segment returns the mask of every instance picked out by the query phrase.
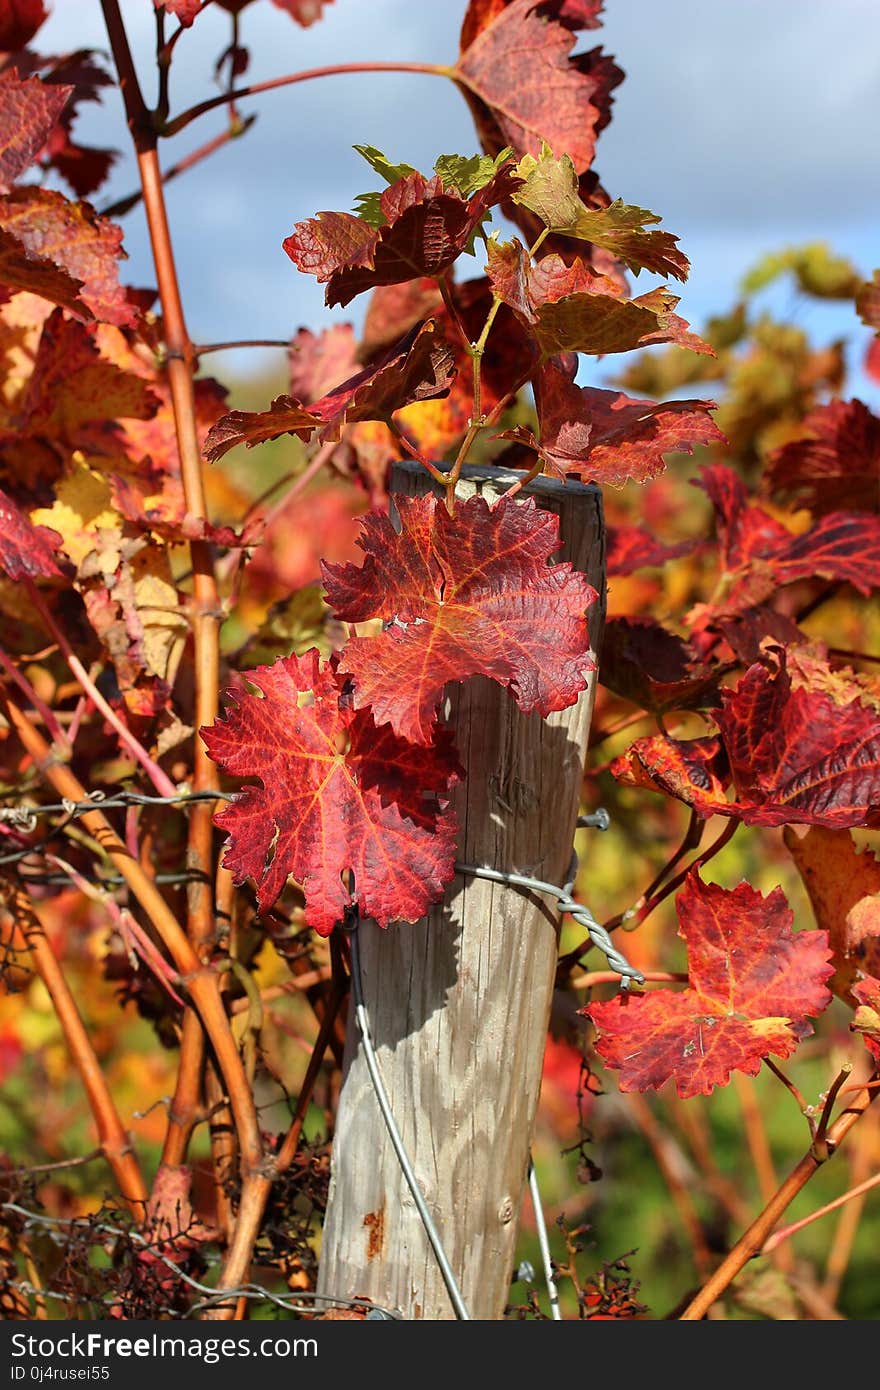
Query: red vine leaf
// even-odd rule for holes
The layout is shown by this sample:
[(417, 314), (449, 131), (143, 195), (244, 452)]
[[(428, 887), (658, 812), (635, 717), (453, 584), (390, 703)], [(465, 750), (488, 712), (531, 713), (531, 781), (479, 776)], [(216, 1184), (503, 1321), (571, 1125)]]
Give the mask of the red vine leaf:
[(872, 977), (855, 983), (852, 990), (857, 1002), (856, 1012), (850, 1027), (852, 1031), (861, 1034), (866, 1046), (878, 1062), (880, 1062), (880, 980)]
[(103, 359), (88, 329), (55, 309), (44, 325), (28, 387), (20, 407), (19, 429), (25, 422), (27, 432), (65, 441), (72, 446), (87, 443), (80, 431), (94, 421), (97, 429), (108, 430), (108, 422), (125, 417), (147, 419), (155, 413), (157, 401), (145, 381)]
[(677, 246), (678, 238), (671, 233), (646, 227), (661, 220), (655, 214), (636, 206), (627, 205), (618, 199), (605, 208), (582, 208), (573, 227), (560, 227), (555, 230), (602, 248), (637, 273), (644, 269), (663, 276), (670, 275), (680, 280), (687, 279), (690, 267), (688, 259)]
[[(731, 613), (720, 613), (707, 606), (705, 610), (711, 623), (709, 630), (701, 629), (699, 621), (694, 622), (691, 644), (704, 658), (710, 655), (718, 656), (718, 633), (723, 638), (736, 660), (745, 666), (763, 660), (768, 643), (782, 647), (803, 643), (807, 638), (792, 619), (766, 602)], [(699, 605), (688, 617), (699, 619)]]
[(733, 613), (761, 602), (783, 585), (817, 576), (850, 583), (865, 595), (880, 586), (880, 517), (860, 512), (834, 511), (824, 516), (809, 530), (796, 536), (761, 507), (749, 501), (743, 483), (729, 466), (715, 463), (702, 469), (698, 483), (711, 498), (715, 511), (724, 577), (724, 596), (720, 602), (694, 609), (691, 620), (703, 627), (717, 615)]
[(591, 166), (598, 129), (608, 100), (609, 71), (600, 61), (602, 51), (571, 57), (575, 29), (595, 26), (595, 8), (568, 0), (515, 0), (505, 5), (479, 3), (470, 5), (462, 27), (462, 53), (453, 73), (471, 108), (484, 150), (493, 155), (508, 145), (519, 154), (539, 155), (544, 142), (570, 155), (579, 173)]
[(636, 740), (625, 753), (613, 760), (610, 771), (622, 783), (664, 793), (683, 801), (706, 817), (716, 814), (741, 815), (740, 808), (731, 804), (726, 795), (730, 775), (719, 736), (680, 740), (657, 736)]
[(42, 150), (72, 91), (72, 87), (48, 85), (35, 78), (20, 81), (14, 68), (0, 74), (0, 192), (6, 193)]
[(156, 9), (164, 8), (168, 12), (174, 15), (184, 27), (190, 27), (203, 7), (203, 0), (154, 0)]
[(855, 303), (856, 310), (865, 325), (873, 328), (880, 334), (880, 269), (875, 269), (871, 281), (865, 282), (860, 288), (856, 296)]
[(842, 507), (875, 512), (880, 510), (880, 420), (858, 398), (847, 402), (835, 400), (815, 408), (802, 420), (803, 437), (791, 441), (770, 454), (765, 484), (769, 492), (787, 497), (816, 514), (832, 512)]
[(384, 190), (378, 202), (385, 224), (376, 227), (350, 213), (320, 212), (316, 218), (297, 224), (282, 246), (298, 268), (327, 284), (325, 300), (328, 305), (345, 305), (364, 290), (430, 276), (440, 277), (465, 249), (491, 206), (504, 200), (520, 183), (512, 163), (507, 164), (483, 187), (467, 199), (453, 189), (447, 190), (439, 175), (428, 180), (415, 171)]
[[(548, 298), (536, 298), (534, 333), (545, 355), (574, 351), (597, 355), (621, 352), (655, 344), (671, 342), (695, 352), (712, 355), (712, 349), (690, 330), (686, 322), (673, 312), (679, 301), (677, 296), (661, 287), (635, 299), (622, 299), (617, 285), (605, 277), (596, 277), (595, 286), (586, 292), (562, 293), (558, 282), (550, 289)], [(540, 262), (532, 281), (534, 294), (537, 274), (544, 262)]]
[(139, 318), (118, 279), (118, 261), (123, 256), (121, 228), (101, 217), (86, 203), (73, 203), (54, 190), (21, 186), (0, 201), (0, 228), (18, 239), (28, 254), (55, 262), (61, 269), (82, 282), (81, 297), (95, 318), (122, 327), (134, 327)]
[(101, 67), (94, 50), (81, 50), (59, 57), (45, 57), (28, 51), (15, 56), (21, 74), (39, 75), (48, 86), (69, 86), (72, 93), (48, 139), (41, 158), (41, 167), (53, 169), (64, 178), (80, 199), (88, 197), (101, 187), (118, 155), (116, 150), (84, 145), (73, 138), (73, 129), (81, 102), (100, 102), (102, 89), (113, 86), (115, 80)]
[(783, 547), (792, 540), (792, 533), (765, 510), (749, 502), (745, 486), (733, 468), (723, 464), (714, 464), (702, 469), (697, 483), (707, 494), (715, 511), (716, 527), (722, 570), (728, 574), (745, 566), (754, 559), (768, 554)]
[(489, 242), (488, 273), (495, 292), (513, 309), (533, 333), (546, 357), (568, 352), (582, 352), (599, 355), (626, 351), (657, 343), (671, 342), (699, 353), (714, 355), (711, 347), (689, 329), (687, 323), (673, 312), (679, 298), (662, 287), (634, 299), (626, 298), (620, 284), (606, 276), (594, 274), (581, 258), (569, 263), (557, 254), (548, 255), (531, 267), (525, 250), (516, 239), (502, 246)]
[(607, 547), (606, 568), (609, 576), (628, 576), (643, 568), (664, 566), (670, 561), (693, 552), (697, 543), (691, 539), (673, 544), (665, 544), (643, 528), (634, 525), (622, 524), (607, 528)]
[(387, 420), (394, 412), (411, 403), (435, 398), (447, 394), (455, 375), (453, 355), (432, 321), (414, 330), (382, 361), (361, 371), (306, 408), (292, 396), (277, 397), (268, 411), (254, 413), (235, 411), (225, 416), (211, 429), (206, 442), (207, 457), (214, 463), (235, 445), (244, 444), (250, 447), (288, 433), (307, 439), (319, 428), (322, 440), (338, 441), (343, 424), (368, 420)]
[(370, 265), (378, 242), (378, 231), (369, 223), (349, 212), (321, 211), (316, 217), (295, 225), (293, 233), (283, 241), (283, 248), (299, 270), (312, 275), (321, 283), (325, 283), (344, 270)]
[[(348, 323), (333, 324), (316, 334), (305, 328), (299, 329), (291, 342), (289, 359), (291, 393), (306, 404), (319, 399), (338, 384), (354, 375), (360, 368), (357, 351), (358, 345), (352, 325)], [(390, 342), (382, 345), (386, 350), (395, 343), (412, 324), (407, 324)]]
[(720, 702), (718, 691), (720, 671), (702, 664), (697, 656), (682, 639), (652, 619), (619, 617), (607, 620), (603, 636), (599, 679), (607, 689), (647, 710), (658, 713), (674, 709), (704, 709), (717, 706)]
[(263, 525), (256, 516), (247, 521), (239, 533), (227, 526), (213, 524), (206, 519), (187, 511), (182, 483), (179, 477), (162, 475), (148, 467), (129, 476), (119, 472), (109, 472), (108, 478), (112, 485), (113, 502), (118, 511), (141, 530), (174, 542), (204, 540), (225, 548), (245, 547), (256, 544), (262, 537)]
[[(612, 773), (622, 781), (665, 792), (691, 805), (700, 815), (731, 815), (745, 823), (768, 826), (795, 823), (844, 828), (873, 822), (880, 797), (880, 717), (877, 703), (856, 680), (795, 648), (787, 653), (777, 648), (774, 656), (750, 667), (734, 691), (722, 690), (723, 709), (713, 715), (720, 737), (681, 741), (658, 736), (638, 740), (612, 764)], [(728, 801), (725, 788), (732, 783), (736, 799)]]
[[(165, 475), (180, 477), (180, 466), (171, 394), (163, 373), (143, 378), (159, 401), (159, 407), (155, 414), (146, 418), (142, 415), (127, 418), (120, 424), (120, 434), (126, 455), (133, 467), (132, 477), (140, 488)], [(200, 446), (203, 450), (209, 430), (224, 415), (226, 391), (214, 378), (200, 377), (194, 382), (195, 414)]]
[(303, 885), (307, 922), (323, 935), (329, 934), (353, 899), (341, 877), (350, 870), (355, 876), (354, 896), (363, 912), (385, 926), (393, 920), (417, 921), (441, 895), (454, 870), (455, 822), (446, 797), (459, 771), (449, 736), (444, 733), (431, 750), (413, 747), (340, 702), (339, 682), (313, 649), (301, 657), (291, 656), (248, 672), (246, 678), (261, 694), (231, 691), (232, 706), (213, 726), (200, 730), (211, 757), (231, 776), (258, 779), (260, 786), (246, 788), (236, 802), (217, 815), (216, 822), (230, 837), (224, 860), (238, 884), (252, 877), (263, 913), (276, 901), (291, 874)]
[(807, 1020), (825, 1010), (832, 997), (825, 983), (831, 974), (827, 936), (823, 931), (792, 933), (793, 916), (780, 887), (765, 898), (746, 882), (731, 891), (701, 881), (695, 872), (689, 875), (677, 898), (681, 936), (687, 944), (689, 984), (685, 991), (662, 990), (588, 1006), (585, 1010), (597, 1029), (596, 1049), (607, 1065), (620, 1071), (621, 1091), (657, 1089), (672, 1077), (681, 1098), (710, 1093), (716, 1086), (728, 1084), (733, 1070), (756, 1076), (767, 1053), (788, 1058), (801, 1040), (813, 1031)]
[[(619, 485), (628, 477), (643, 482), (664, 470), (663, 456), (669, 453), (691, 454), (695, 447), (724, 442), (724, 437), (708, 413), (716, 408), (713, 401), (685, 400), (660, 403), (636, 400), (617, 392), (588, 388), (576, 388), (579, 392), (582, 412), (589, 418), (591, 425), (590, 448), (583, 466), (578, 470), (578, 476)], [(541, 408), (547, 415), (548, 409), (542, 382)], [(560, 416), (549, 411), (553, 427), (560, 423)]]
[(880, 518), (859, 512), (835, 511), (823, 517), (808, 531), (792, 539), (782, 550), (767, 557), (778, 585), (785, 585), (799, 579), (818, 577), (848, 582), (866, 596), (880, 586)]
[[(600, 28), (601, 24), (599, 16), (605, 0), (551, 0), (544, 0), (542, 8), (560, 22), (573, 30)], [(469, 47), (482, 30), (488, 27), (502, 11), (509, 7), (513, 0), (469, 0), (460, 35), (460, 47), (462, 51)]]
[(521, 320), (531, 327), (536, 319), (530, 293), (531, 262), (527, 250), (515, 236), (510, 242), (500, 242), (491, 238), (487, 244), (488, 261), (486, 269), (493, 292), (518, 315)]
[(48, 17), (43, 0), (0, 0), (0, 51), (8, 53), (24, 48)]
[(323, 7), (333, 0), (272, 0), (275, 5), (287, 13), (299, 24), (303, 27), (309, 27), (322, 17)]
[[(695, 446), (723, 442), (724, 436), (708, 415), (716, 407), (712, 401), (685, 400), (663, 404), (634, 400), (618, 392), (575, 385), (573, 368), (567, 371), (552, 361), (541, 367), (534, 383), (540, 431), (539, 441), (528, 432), (517, 437), (525, 438), (543, 459), (546, 473), (563, 478), (569, 476), (619, 488), (631, 479), (643, 483), (663, 471), (665, 453), (692, 453)], [(513, 437), (509, 431), (501, 437)]]
[(67, 309), (87, 320), (94, 318), (91, 310), (81, 297), (82, 281), (74, 277), (51, 259), (29, 251), (18, 237), (0, 227), (0, 286), (16, 291), (26, 291)]
[(386, 356), (333, 389), (310, 407), (323, 423), (322, 440), (338, 440), (342, 424), (366, 420), (386, 420), (397, 410), (415, 402), (435, 399), (448, 393), (455, 375), (453, 355), (433, 321), (429, 321), (414, 329)]
[(833, 953), (835, 976), (831, 983), (833, 992), (853, 1004), (852, 986), (861, 975), (880, 976), (880, 863), (870, 849), (858, 850), (849, 831), (813, 826), (803, 838), (787, 825), (783, 832), (785, 843), (794, 860), (809, 895), (818, 926), (827, 932)]
[(99, 456), (117, 456), (124, 444), (122, 419), (145, 419), (156, 413), (157, 401), (145, 380), (102, 358), (91, 330), (56, 309), (45, 320), (36, 348), (29, 376), (20, 381), (18, 392), (0, 404), (0, 436), (5, 472), (32, 489), (44, 475), (55, 479), (67, 456), (76, 449)]
[(322, 423), (320, 417), (289, 395), (282, 395), (273, 400), (269, 409), (261, 412), (233, 411), (225, 415), (211, 428), (206, 441), (206, 456), (209, 462), (216, 462), (231, 449), (242, 444), (248, 448), (290, 434), (307, 441)]
[(593, 669), (585, 612), (597, 597), (593, 588), (567, 563), (551, 565), (548, 558), (560, 547), (557, 517), (537, 510), (533, 498), (523, 503), (502, 497), (492, 508), (479, 495), (458, 503), (452, 518), (443, 503), (432, 496), (396, 499), (401, 528), (398, 534), (388, 516), (373, 511), (363, 520), (364, 565), (323, 566), (329, 601), (341, 618), (351, 623), (381, 616), (388, 625), (379, 637), (355, 637), (347, 644), (339, 672), (353, 678), (355, 707), (370, 709), (377, 724), (390, 723), (395, 733), (416, 743), (430, 742), (444, 684), (481, 674), (509, 688), (521, 710), (545, 715), (573, 704), (587, 684), (587, 673)]
[(53, 577), (61, 574), (54, 557), (58, 552), (62, 539), (58, 533), (49, 527), (33, 524), (28, 518), (4, 492), (0, 491), (0, 568), (11, 580), (21, 580), (27, 577)]

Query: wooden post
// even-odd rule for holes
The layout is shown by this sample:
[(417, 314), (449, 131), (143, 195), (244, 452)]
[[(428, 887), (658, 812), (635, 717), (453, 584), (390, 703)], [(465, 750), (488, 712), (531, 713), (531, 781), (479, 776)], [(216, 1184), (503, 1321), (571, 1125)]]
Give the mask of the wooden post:
[[(384, 931), (367, 921), (359, 928), (364, 996), (381, 1071), (401, 1133), (472, 1319), (498, 1319), (509, 1299), (519, 1213), (526, 1178), (555, 973), (559, 921), (554, 902), (470, 876), (455, 878), (442, 903), (417, 925), (397, 924)], [(453, 728), (467, 777), (457, 793), (460, 861), (524, 873), (562, 885), (568, 875), (595, 687), (595, 677), (576, 705), (547, 719), (520, 713), (506, 689), (479, 677), (447, 691), (445, 717)], [(317, 1290), (325, 1295), (364, 1296), (411, 1319), (445, 1320), (455, 1314), (381, 1117), (353, 1022), (350, 1018)], [(591, 647), (598, 649), (604, 617), (604, 529), (599, 488), (539, 479), (528, 488), (540, 506), (561, 516), (561, 555), (585, 574), (601, 596), (590, 612)], [(467, 468), (458, 495), (480, 492), (491, 501), (516, 479), (489, 468)], [(401, 464), (393, 471), (392, 492), (411, 495), (439, 489), (418, 465)]]

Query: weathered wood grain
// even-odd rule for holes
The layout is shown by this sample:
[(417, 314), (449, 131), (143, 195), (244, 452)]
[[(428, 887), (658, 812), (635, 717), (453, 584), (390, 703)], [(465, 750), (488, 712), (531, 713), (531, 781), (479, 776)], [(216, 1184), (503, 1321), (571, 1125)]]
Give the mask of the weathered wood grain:
[[(498, 1319), (508, 1299), (517, 1227), (538, 1096), (557, 954), (558, 915), (547, 900), (467, 876), (453, 881), (443, 902), (417, 925), (398, 924), (383, 932), (367, 922), (360, 929), (364, 994), (381, 1070), (399, 1127), (473, 1319)], [(456, 795), (460, 829), (458, 859), (563, 883), (569, 867), (595, 683), (573, 708), (546, 718), (521, 715), (507, 692), (488, 680), (474, 679), (448, 693), (446, 708), (468, 776)], [(333, 1152), (331, 1191), (321, 1255), (318, 1291), (327, 1294), (364, 1295), (411, 1318), (452, 1318), (451, 1303), (387, 1136), (351, 1021)], [(530, 490), (541, 506), (560, 514), (564, 557), (585, 573), (601, 596), (591, 611), (591, 641), (598, 648), (604, 615), (604, 530), (599, 489), (538, 481)], [(425, 471), (403, 465), (394, 471), (393, 492), (421, 494), (433, 486)], [(510, 483), (489, 481), (487, 470), (471, 469), (458, 491), (494, 496)]]

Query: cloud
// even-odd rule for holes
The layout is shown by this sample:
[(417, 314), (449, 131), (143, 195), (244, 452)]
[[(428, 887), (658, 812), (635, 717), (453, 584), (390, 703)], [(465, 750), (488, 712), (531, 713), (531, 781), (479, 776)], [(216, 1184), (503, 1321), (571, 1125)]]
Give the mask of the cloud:
[(701, 0), (668, 0), (662, 7), (610, 2), (603, 39), (627, 71), (612, 124), (600, 140), (598, 164), (612, 191), (656, 207), (670, 223), (686, 219), (690, 227), (741, 227), (798, 237), (801, 220), (820, 221), (828, 236), (847, 222), (867, 220), (880, 198), (880, 166), (876, 158), (876, 123), (867, 117), (877, 106), (880, 71), (880, 8), (871, 0), (834, 0), (834, 4), (805, 4), (800, 0), (739, 0), (734, 4), (707, 5)]

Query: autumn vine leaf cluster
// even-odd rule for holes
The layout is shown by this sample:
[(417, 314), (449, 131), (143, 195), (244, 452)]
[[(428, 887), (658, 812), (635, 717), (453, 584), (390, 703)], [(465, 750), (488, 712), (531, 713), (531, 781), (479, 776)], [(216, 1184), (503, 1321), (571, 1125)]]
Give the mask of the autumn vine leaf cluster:
[[(452, 802), (468, 761), (444, 719), (451, 685), (487, 677), (534, 721), (573, 705), (600, 681), (594, 740), (610, 757), (584, 784), (626, 822), (635, 803), (687, 818), (685, 838), (644, 892), (608, 923), (638, 925), (675, 892), (688, 979), (606, 999), (576, 998), (598, 1056), (626, 1093), (674, 1085), (691, 1098), (792, 1054), (836, 995), (851, 1011), (854, 1048), (880, 1058), (880, 869), (865, 841), (880, 815), (880, 687), (867, 649), (877, 630), (867, 601), (880, 585), (880, 421), (862, 401), (845, 398), (842, 356), (754, 309), (754, 296), (777, 276), (792, 274), (803, 293), (850, 302), (866, 327), (880, 333), (879, 284), (819, 247), (763, 263), (733, 310), (698, 333), (676, 312), (689, 261), (656, 214), (606, 193), (593, 162), (622, 72), (605, 52), (579, 43), (600, 24), (600, 0), (468, 0), (455, 65), (396, 65), (455, 83), (475, 120), (475, 152), (443, 153), (424, 171), (363, 143), (366, 191), (278, 233), (278, 272), (313, 276), (331, 308), (364, 298), (363, 326), (289, 327), (289, 388), (257, 409), (231, 409), (184, 319), (157, 149), (219, 107), (229, 130), (192, 154), (200, 160), (246, 132), (239, 108), (257, 95), (318, 75), (308, 71), (248, 88), (247, 0), (214, 0), (230, 19), (230, 42), (216, 64), (222, 93), (176, 112), (173, 66), (206, 4), (196, 0), (137, 0), (156, 14), (158, 99), (151, 109), (142, 93), (119, 4), (103, 0), (113, 71), (99, 53), (39, 54), (42, 0), (0, 5), (0, 778), (0, 877), (6, 986), (11, 998), (33, 971), (48, 991), (92, 1109), (101, 1153), (153, 1256), (132, 1245), (130, 1315), (184, 1310), (189, 1295), (167, 1264), (202, 1273), (207, 1248), (221, 1252), (221, 1286), (245, 1283), (255, 1251), (293, 1289), (314, 1283), (314, 1215), (326, 1193), (326, 1155), (307, 1152), (302, 1128), (326, 1055), (341, 1065), (348, 961), (335, 929), (353, 904), (381, 926), (420, 920), (454, 882), (459, 830)], [(178, 1059), (152, 1180), (130, 1142), (68, 979), (98, 971)], [(139, 174), (139, 192), (117, 205), (147, 215), (157, 290), (125, 286), (122, 225), (92, 206), (120, 156), (77, 140), (77, 115), (120, 83)], [(541, 475), (555, 488), (587, 484), (605, 491), (610, 614), (600, 651), (592, 650), (588, 622), (602, 596), (560, 554), (559, 520), (528, 488)], [(318, 1035), (287, 1133), (265, 1134), (254, 1100), (262, 1075), (288, 1090), (263, 1041), (264, 1004), (285, 993), (299, 996)], [(796, 922), (781, 890), (709, 882), (707, 866), (743, 826), (796, 866), (816, 911), (817, 930)], [(285, 1245), (272, 1193), (295, 1181), (310, 1203), (304, 1231)], [(194, 1132), (209, 1125), (211, 1202), (201, 1209), (188, 1164)], [(69, 911), (97, 922), (102, 945), (87, 961), (64, 922)], [(423, 495), (390, 497), (391, 467), (402, 459), (419, 472)], [(15, 1238), (0, 1253), (5, 1306), (19, 1311)], [(562, 954), (557, 986), (567, 996), (591, 946), (586, 941)], [(332, 0), (272, 0), (304, 29)], [(286, 451), (290, 472), (262, 488), (262, 445)], [(492, 505), (470, 484), (479, 462), (502, 495)], [(103, 812), (94, 795), (130, 799)], [(663, 281), (634, 294), (642, 271)]]

